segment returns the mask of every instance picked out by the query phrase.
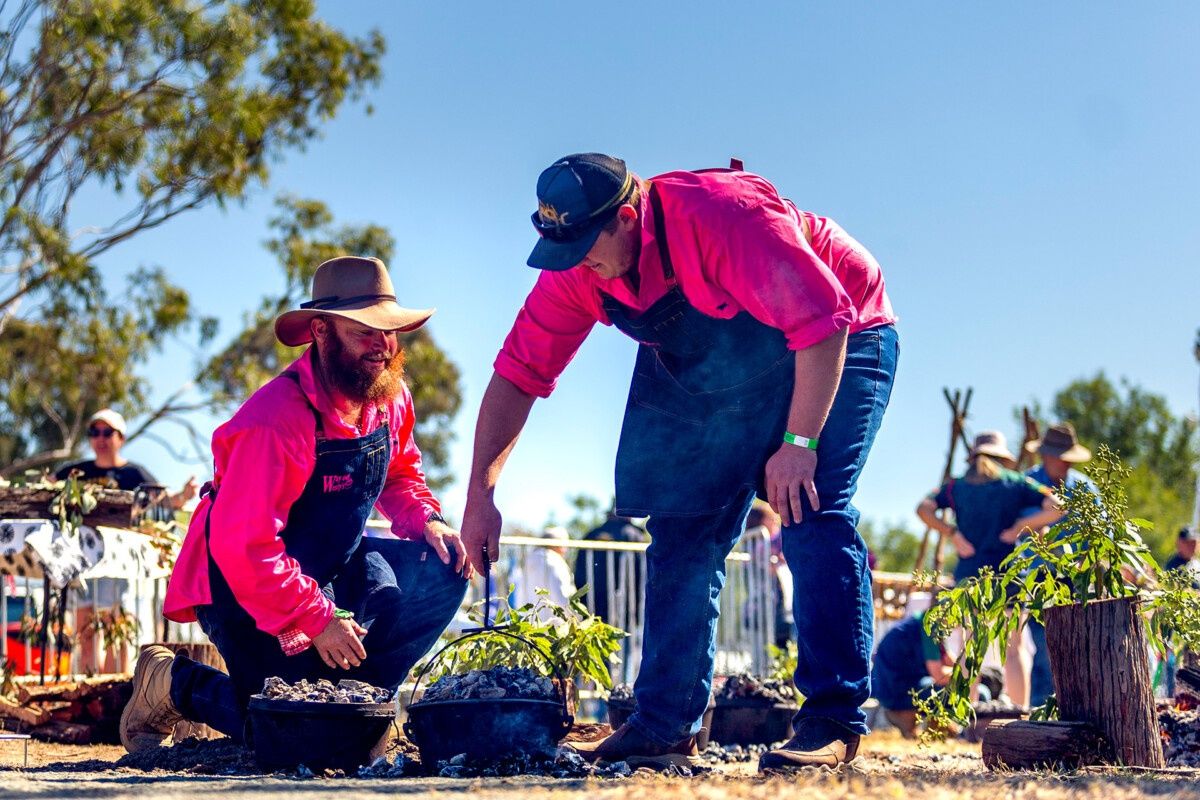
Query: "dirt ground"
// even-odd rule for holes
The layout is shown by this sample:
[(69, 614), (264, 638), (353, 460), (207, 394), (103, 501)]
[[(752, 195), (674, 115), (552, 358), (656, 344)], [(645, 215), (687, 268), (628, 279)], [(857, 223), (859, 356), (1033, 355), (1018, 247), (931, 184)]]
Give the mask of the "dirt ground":
[(30, 742), (28, 769), (21, 767), (22, 749), (20, 742), (0, 742), (0, 798), (20, 800), (27, 798), (160, 798), (167, 800), (213, 796), (277, 800), (336, 795), (344, 800), (390, 795), (417, 798), (500, 798), (504, 800), (644, 800), (698, 798), (702, 800), (736, 800), (740, 798), (804, 798), (808, 800), (1016, 800), (1122, 800), (1135, 797), (1200, 798), (1200, 776), (1193, 770), (1149, 774), (1123, 770), (1100, 770), (1061, 774), (1037, 773), (988, 773), (982, 766), (977, 746), (955, 741), (923, 750), (891, 733), (879, 733), (866, 739), (856, 763), (839, 771), (813, 770), (786, 776), (758, 776), (752, 764), (725, 764), (708, 775), (689, 779), (640, 774), (624, 779), (557, 780), (546, 778), (445, 779), (437, 778), (372, 779), (301, 779), (259, 775), (229, 777), (142, 771), (112, 766), (124, 751), (116, 746), (70, 746)]

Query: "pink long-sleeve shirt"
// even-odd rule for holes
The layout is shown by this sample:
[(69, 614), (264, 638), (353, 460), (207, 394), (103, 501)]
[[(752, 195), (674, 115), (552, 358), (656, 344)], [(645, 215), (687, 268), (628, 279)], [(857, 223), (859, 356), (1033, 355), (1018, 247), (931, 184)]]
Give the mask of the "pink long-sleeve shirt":
[[(287, 650), (300, 649), (326, 627), (336, 608), (321, 592), (317, 582), (302, 573), (298, 562), (287, 554), (280, 535), (291, 507), (299, 498), (315, 468), (315, 422), (312, 407), (321, 414), (325, 436), (330, 439), (355, 439), (372, 433), (388, 419), (392, 455), (382, 494), (375, 506), (391, 522), (391, 532), (399, 538), (422, 539), (425, 522), (440, 506), (426, 484), (420, 454), (412, 436), (415, 420), (412, 397), (406, 388), (387, 406), (364, 406), (361, 429), (344, 422), (314, 374), (308, 350), (288, 368), (299, 373), (299, 384), (287, 378), (276, 378), (255, 392), (232, 418), (213, 433), (214, 481), (220, 495), (215, 505), (206, 497), (197, 506), (165, 595), (164, 612), (169, 619), (180, 622), (196, 620), (195, 607), (211, 603), (204, 521), (211, 507), (211, 554), (238, 601), (255, 619), (258, 629), (283, 638)], [(287, 642), (299, 638), (300, 648), (287, 648)]]
[[(706, 315), (728, 320), (744, 310), (763, 323), (783, 331), (792, 350), (805, 349), (846, 327), (852, 333), (897, 321), (885, 289), (881, 268), (871, 254), (833, 221), (798, 209), (765, 179), (749, 172), (727, 171), (698, 173), (678, 171), (652, 178), (662, 203), (669, 247), (678, 285), (690, 304)], [(669, 291), (656, 242), (657, 232), (647, 197), (641, 207), (640, 284), (636, 292), (627, 277), (604, 281), (586, 266), (540, 273), (494, 364), (496, 372), (528, 394), (546, 398), (596, 322), (611, 324), (602, 306), (601, 291), (635, 311), (645, 311)]]

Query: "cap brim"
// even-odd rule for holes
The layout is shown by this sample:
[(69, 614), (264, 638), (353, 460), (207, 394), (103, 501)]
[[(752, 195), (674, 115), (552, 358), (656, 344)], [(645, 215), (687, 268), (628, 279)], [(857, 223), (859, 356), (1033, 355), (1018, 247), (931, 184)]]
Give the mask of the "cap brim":
[(408, 332), (423, 326), (434, 313), (436, 309), (413, 309), (405, 308), (393, 302), (389, 302), (358, 309), (339, 309), (335, 310), (303, 309), (286, 312), (275, 320), (275, 335), (280, 342), (288, 346), (300, 346), (312, 342), (310, 323), (315, 316), (330, 315), (349, 319), (377, 330)]
[(533, 249), (527, 261), (527, 265), (541, 270), (562, 271), (569, 270), (582, 262), (595, 243), (605, 226), (601, 223), (595, 225), (580, 236), (569, 241), (556, 241), (542, 236)]

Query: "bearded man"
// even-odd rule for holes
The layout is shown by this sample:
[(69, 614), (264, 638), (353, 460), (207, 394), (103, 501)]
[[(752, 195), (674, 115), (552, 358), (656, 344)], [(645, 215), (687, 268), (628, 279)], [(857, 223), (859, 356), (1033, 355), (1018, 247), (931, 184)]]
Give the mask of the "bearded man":
[[(177, 622), (197, 621), (226, 661), (227, 674), (160, 647), (146, 647), (137, 662), (132, 698), (121, 717), (121, 740), (130, 753), (164, 744), (176, 722), (187, 718), (242, 740), (248, 701), (272, 675), (288, 681), (351, 678), (395, 691), (415, 662), (432, 646), (462, 602), (469, 568), (458, 532), (447, 525), (421, 471), (421, 456), (414, 440), (413, 400), (403, 381), (404, 354), (396, 335), (422, 326), (434, 312), (400, 307), (385, 265), (375, 258), (341, 257), (320, 264), (313, 279), (313, 300), (278, 317), (274, 332), (283, 345), (312, 345), (278, 376), (259, 389), (213, 436), (214, 479), (203, 491), (165, 596), (164, 615)], [(365, 523), (374, 506), (391, 522), (390, 536), (364, 538)]]

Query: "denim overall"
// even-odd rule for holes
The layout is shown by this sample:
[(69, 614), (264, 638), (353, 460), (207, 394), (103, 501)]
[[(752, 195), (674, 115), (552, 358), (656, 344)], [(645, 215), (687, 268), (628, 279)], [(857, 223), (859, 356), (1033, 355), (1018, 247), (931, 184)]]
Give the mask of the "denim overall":
[[(225, 659), (228, 675), (179, 655), (173, 667), (172, 700), (185, 718), (206, 724), (240, 741), (250, 695), (259, 692), (266, 677), (279, 676), (288, 681), (349, 678), (396, 690), (414, 663), (431, 647), (457, 610), (466, 589), (466, 581), (438, 558), (425, 542), (364, 538), (365, 523), (385, 484), (391, 453), (387, 420), (371, 434), (355, 439), (327, 439), (319, 412), (311, 408), (316, 421), (316, 465), (299, 499), (292, 506), (280, 535), (287, 553), (339, 608), (354, 612), (357, 622), (369, 631), (362, 640), (368, 656), (359, 667), (343, 670), (326, 667), (313, 646), (294, 656), (285, 656), (277, 638), (258, 629), (251, 615), (240, 605), (210, 553), (209, 564), (212, 604), (197, 608), (198, 622)], [(298, 382), (297, 374), (287, 370), (280, 376)], [(210, 506), (205, 532), (209, 539)]]
[[(640, 315), (605, 294), (602, 303), (613, 325), (640, 343), (617, 454), (615, 503), (620, 514), (647, 517), (652, 540), (648, 552), (643, 659), (635, 687), (637, 710), (629, 722), (651, 739), (667, 746), (696, 733), (711, 694), (720, 592), (725, 582), (725, 559), (737, 542), (756, 489), (761, 493), (765, 463), (781, 445), (794, 385), (795, 356), (782, 333), (743, 312), (725, 321), (696, 311), (679, 288), (670, 256), (661, 203), (653, 183), (648, 197), (669, 292)], [(821, 440), (815, 481), (823, 509), (815, 514), (805, 501), (803, 523), (784, 529), (784, 548), (794, 577), (794, 614), (801, 637), (797, 685), (808, 699), (798, 716), (833, 720), (839, 727), (866, 733), (865, 718), (859, 707), (869, 696), (868, 674), (873, 612), (865, 545), (855, 529), (858, 512), (848, 503), (890, 395), (897, 351), (894, 326), (888, 325), (851, 335), (841, 384)]]

